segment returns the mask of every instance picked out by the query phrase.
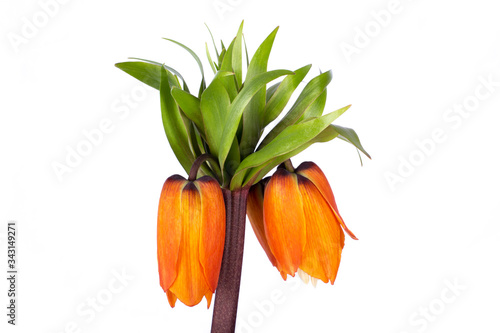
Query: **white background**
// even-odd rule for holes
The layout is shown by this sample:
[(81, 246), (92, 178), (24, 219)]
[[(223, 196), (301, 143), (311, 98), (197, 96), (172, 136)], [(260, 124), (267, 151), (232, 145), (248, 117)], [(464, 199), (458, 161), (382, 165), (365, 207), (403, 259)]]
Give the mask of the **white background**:
[[(372, 157), (361, 167), (354, 147), (338, 140), (312, 147), (294, 159), (294, 164), (313, 159), (329, 177), (342, 216), (360, 240), (347, 239), (339, 274), (334, 286), (319, 283), (317, 288), (297, 283), (298, 278), (283, 282), (248, 227), (240, 299), (238, 332), (379, 332), (383, 333), (446, 332), (499, 332), (500, 267), (499, 186), (500, 27), (496, 0), (454, 1), (402, 0), (394, 7), (389, 0), (367, 1), (264, 1), (260, 0), (180, 1), (88, 1), (70, 0), (44, 8), (43, 2), (6, 0), (0, 3), (0, 109), (0, 216), (1, 270), (6, 272), (6, 221), (18, 220), (19, 271), (18, 326), (6, 325), (7, 283), (3, 277), (0, 284), (1, 331), (54, 333), (71, 332), (209, 332), (213, 306), (207, 311), (205, 303), (191, 309), (180, 303), (172, 310), (158, 283), (156, 256), (156, 216), (159, 193), (164, 180), (172, 174), (183, 172), (169, 148), (161, 123), (158, 94), (150, 89), (145, 96), (142, 84), (112, 66), (132, 55), (164, 62), (183, 72), (193, 91), (201, 79), (195, 62), (181, 49), (161, 39), (168, 36), (189, 45), (204, 59), (204, 42), (210, 41), (204, 22), (228, 45), (244, 18), (246, 40), (251, 54), (274, 27), (280, 27), (268, 68), (295, 69), (312, 62), (313, 67), (307, 79), (323, 70), (333, 69), (326, 112), (353, 103), (353, 107), (335, 123), (354, 128)], [(86, 140), (83, 132), (96, 129), (107, 118), (113, 127), (82, 161), (59, 180), (53, 168), (54, 162), (65, 163), (68, 152)], [(382, 26), (373, 14), (393, 10)], [(342, 50), (348, 44), (357, 52), (347, 56)], [(438, 142), (429, 143), (435, 131), (441, 133)], [(460, 106), (466, 111), (460, 116), (453, 107)], [(114, 278), (122, 273), (128, 276), (124, 282)], [(26, 28), (29, 21), (38, 25), (35, 30)], [(363, 38), (360, 32), (367, 28), (370, 36)], [(98, 298), (96, 311), (89, 304)], [(205, 61), (205, 72), (210, 76), (210, 68)]]

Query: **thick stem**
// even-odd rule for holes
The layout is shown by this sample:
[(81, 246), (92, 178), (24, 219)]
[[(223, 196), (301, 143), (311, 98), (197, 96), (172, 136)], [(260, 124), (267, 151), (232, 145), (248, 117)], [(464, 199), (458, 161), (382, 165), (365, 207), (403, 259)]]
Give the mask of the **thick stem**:
[(217, 161), (212, 155), (208, 154), (202, 154), (194, 161), (192, 166), (191, 167), (188, 179), (189, 181), (193, 181), (197, 179), (197, 175), (200, 168), (204, 162), (210, 159), (214, 161), (214, 162), (218, 162)]
[(232, 191), (222, 188), (226, 209), (226, 228), (225, 243), (218, 285), (216, 293), (211, 333), (233, 333), (235, 330), (241, 275), (245, 232), (246, 210), (247, 199), (249, 187)]

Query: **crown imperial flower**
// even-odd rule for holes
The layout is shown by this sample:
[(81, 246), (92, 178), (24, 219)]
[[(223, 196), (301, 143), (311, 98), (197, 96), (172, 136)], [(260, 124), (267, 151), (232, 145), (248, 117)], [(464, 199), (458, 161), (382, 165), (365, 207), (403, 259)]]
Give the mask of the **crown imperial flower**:
[(339, 213), (331, 188), (325, 175), (317, 165), (311, 162), (304, 162), (296, 170), (288, 170), (283, 167), (278, 168), (270, 179), (253, 186), (249, 195), (247, 210), (248, 215), (256, 235), (273, 265), (277, 267), (284, 279), (289, 275), (294, 276), (298, 272), (304, 280), (309, 276), (333, 284), (336, 277), (344, 244), (344, 229), (353, 239), (357, 239), (347, 227)]
[(189, 181), (178, 175), (170, 176), (165, 182), (160, 197), (158, 216), (157, 241), (158, 247), (157, 251), (160, 279), (160, 283), (167, 296), (170, 305), (174, 307), (177, 299), (189, 306), (193, 306), (199, 303), (205, 295), (209, 308), (212, 296), (216, 289), (221, 264), (225, 233), (225, 206), (220, 186), (216, 180), (208, 176), (204, 176), (194, 181)]
[[(220, 43), (220, 50), (212, 36), (214, 54), (205, 43), (205, 53), (214, 77), (207, 81), (202, 61), (192, 49), (174, 40), (166, 38), (187, 52), (197, 64), (201, 75), (201, 82), (196, 90), (190, 90), (185, 79), (177, 70), (160, 62), (137, 58), (115, 64), (119, 69), (159, 91), (161, 118), (167, 139), (174, 155), (189, 176), (187, 180), (177, 174), (166, 180), (161, 193), (158, 214), (158, 265), (161, 285), (172, 308), (178, 300), (189, 306), (197, 305), (205, 296), (209, 307), (213, 293), (217, 290), (213, 314), (212, 333), (231, 333), (235, 332), (245, 233), (245, 220), (248, 215), (256, 235), (271, 262), (285, 278), (298, 272), (302, 278), (334, 282), (344, 244), (344, 231), (354, 238), (340, 216), (329, 184), (321, 170), (314, 163), (304, 163), (294, 171), (290, 159), (314, 144), (327, 142), (337, 138), (347, 142), (369, 157), (354, 130), (332, 123), (349, 109), (350, 105), (325, 112), (328, 86), (332, 79), (332, 70), (313, 75), (297, 95), (297, 90), (312, 68), (310, 64), (293, 70), (283, 69), (268, 70), (269, 59), (278, 28), (272, 30), (250, 58), (243, 34), (243, 21), (231, 43)], [(262, 179), (283, 162), (287, 168), (280, 167), (270, 179)]]

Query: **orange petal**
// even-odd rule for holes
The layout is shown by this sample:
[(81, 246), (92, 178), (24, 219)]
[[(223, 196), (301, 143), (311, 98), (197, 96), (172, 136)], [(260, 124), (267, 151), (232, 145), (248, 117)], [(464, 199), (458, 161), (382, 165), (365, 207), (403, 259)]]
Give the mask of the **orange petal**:
[(298, 175), (298, 183), (303, 203), (304, 213), (306, 217), (306, 234), (307, 240), (300, 267), (303, 271), (313, 277), (320, 279), (326, 283), (330, 280), (332, 284), (336, 277), (340, 262), (343, 243), (343, 232), (331, 208), (315, 185), (304, 177)]
[(202, 221), (199, 247), (200, 255), (200, 262), (203, 268), (204, 275), (211, 292), (215, 292), (217, 286), (222, 259), (225, 239), (226, 221), (225, 205), (223, 195), (218, 182), (214, 179), (205, 175), (194, 182), (200, 193), (201, 203), (201, 221)]
[(182, 189), (186, 185), (187, 181), (181, 176), (175, 175), (168, 178), (163, 185), (159, 203), (157, 229), (157, 248), (158, 264), (160, 280), (160, 284), (165, 292), (168, 290), (175, 280), (177, 273), (176, 271), (182, 230), (181, 229), (181, 216), (180, 205)]
[(177, 302), (177, 297), (171, 292), (168, 290), (166, 292), (168, 301), (171, 307), (174, 308), (175, 306), (176, 300)]
[(266, 238), (270, 248), (277, 261), (277, 267), (280, 272), (294, 276), (300, 264), (303, 250), (305, 245), (306, 237), (305, 220), (300, 193), (298, 188), (297, 179), (297, 175), (289, 172), (284, 169), (278, 169), (271, 178), (265, 190), (263, 210), (264, 212), (264, 225)]
[(276, 259), (272, 253), (265, 235), (264, 223), (263, 208), (264, 193), (265, 187), (264, 183), (262, 181), (252, 186), (249, 192), (247, 200), (247, 214), (252, 227), (255, 234), (260, 244), (264, 250), (267, 255), (273, 266), (277, 266)]
[(296, 169), (296, 173), (303, 176), (311, 181), (319, 190), (323, 196), (327, 201), (336, 215), (339, 222), (350, 237), (356, 240), (358, 239), (347, 227), (339, 213), (335, 200), (334, 195), (332, 191), (329, 183), (326, 177), (322, 171), (315, 163), (311, 162), (304, 162)]
[(205, 295), (207, 302), (207, 309), (210, 308), (211, 303), (213, 294), (211, 291), (208, 291)]
[(188, 182), (182, 191), (181, 200), (181, 224), (182, 232), (180, 249), (178, 255), (177, 278), (169, 290), (176, 295), (179, 300), (188, 306), (193, 306), (199, 303), (203, 297), (209, 290), (199, 258), (199, 250), (200, 234), (202, 226), (201, 215), (201, 201), (200, 194), (196, 186), (192, 182)]

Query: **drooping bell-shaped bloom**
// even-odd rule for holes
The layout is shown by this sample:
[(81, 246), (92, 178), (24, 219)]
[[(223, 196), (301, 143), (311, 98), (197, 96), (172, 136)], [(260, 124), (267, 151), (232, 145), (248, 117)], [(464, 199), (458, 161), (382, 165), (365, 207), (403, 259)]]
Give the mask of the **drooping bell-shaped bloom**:
[(161, 193), (158, 212), (157, 249), (160, 280), (160, 285), (166, 293), (170, 306), (174, 307), (177, 299), (189, 306), (193, 306), (199, 303), (205, 295), (208, 308), (210, 305), (212, 296), (217, 287), (224, 245), (226, 216), (223, 195), (217, 181), (207, 175), (191, 182), (176, 174), (168, 178), (165, 182)]
[[(311, 162), (303, 162), (293, 173), (283, 168), (278, 168), (265, 187), (262, 205), (263, 226), (266, 244), (263, 249), (268, 248), (275, 260), (275, 264), (284, 279), (289, 275), (294, 276), (298, 271), (302, 278), (312, 277), (333, 284), (336, 278), (344, 242), (344, 229), (353, 239), (357, 239), (354, 235), (346, 226), (338, 211), (332, 190), (325, 176), (319, 167)], [(251, 217), (251, 221), (259, 220)]]
[(263, 213), (263, 204), (265, 187), (270, 178), (265, 178), (258, 183), (252, 186), (249, 192), (247, 199), (247, 214), (252, 227), (255, 234), (260, 244), (264, 250), (274, 267), (277, 265), (276, 260), (270, 248), (266, 238), (264, 226)]

